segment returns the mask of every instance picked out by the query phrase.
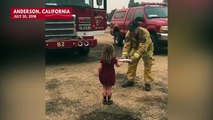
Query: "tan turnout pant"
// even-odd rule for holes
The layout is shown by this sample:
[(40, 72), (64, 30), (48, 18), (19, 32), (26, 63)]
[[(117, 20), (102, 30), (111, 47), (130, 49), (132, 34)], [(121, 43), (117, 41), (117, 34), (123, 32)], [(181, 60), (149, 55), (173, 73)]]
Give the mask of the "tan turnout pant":
[[(142, 58), (144, 62), (144, 80), (146, 84), (148, 84), (154, 80), (152, 72), (152, 65), (154, 64), (154, 60), (153, 55), (148, 55), (144, 57), (142, 57)], [(136, 60), (132, 63), (129, 63), (128, 66), (127, 75), (127, 79), (130, 81), (134, 81), (135, 75), (136, 77), (136, 72), (139, 60), (140, 60), (140, 58)]]

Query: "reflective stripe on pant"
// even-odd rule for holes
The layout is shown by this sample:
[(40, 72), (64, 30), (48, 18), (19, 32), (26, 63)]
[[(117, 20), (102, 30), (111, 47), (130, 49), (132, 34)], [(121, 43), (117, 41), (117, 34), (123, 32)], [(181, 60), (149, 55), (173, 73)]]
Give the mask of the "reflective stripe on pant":
[(142, 58), (144, 62), (144, 79), (145, 83), (149, 84), (151, 82), (154, 80), (152, 70), (152, 66), (154, 63), (154, 59), (152, 55), (148, 55)]
[[(149, 83), (154, 80), (152, 72), (152, 66), (154, 63), (154, 59), (152, 55), (148, 55), (142, 58), (144, 62), (144, 79), (145, 83)], [(128, 64), (127, 77), (128, 80), (130, 81), (134, 81), (135, 75), (136, 77), (136, 72), (138, 64), (140, 58), (135, 61), (136, 62), (130, 63)]]

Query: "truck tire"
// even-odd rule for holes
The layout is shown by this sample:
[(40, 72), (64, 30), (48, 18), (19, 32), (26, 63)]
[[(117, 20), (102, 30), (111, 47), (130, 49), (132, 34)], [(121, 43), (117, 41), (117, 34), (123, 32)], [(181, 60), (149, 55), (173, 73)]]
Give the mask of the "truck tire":
[(159, 52), (159, 46), (157, 36), (155, 34), (151, 34), (151, 38), (154, 44), (154, 54), (158, 54)]
[(114, 44), (117, 46), (122, 46), (123, 44), (123, 40), (119, 31), (116, 31), (114, 35)]
[(82, 56), (87, 56), (89, 54), (90, 48), (91, 47), (81, 47), (80, 49), (79, 47), (78, 54)]

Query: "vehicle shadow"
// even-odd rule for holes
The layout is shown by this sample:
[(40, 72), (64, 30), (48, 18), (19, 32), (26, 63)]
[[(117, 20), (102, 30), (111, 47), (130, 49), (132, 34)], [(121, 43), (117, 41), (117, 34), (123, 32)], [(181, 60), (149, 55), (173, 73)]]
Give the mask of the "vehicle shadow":
[[(62, 64), (78, 64), (83, 63), (94, 62), (99, 61), (102, 53), (102, 49), (105, 44), (106, 43), (99, 43), (97, 46), (90, 49), (90, 52), (88, 56), (80, 56), (76, 50), (69, 49), (65, 50), (56, 50), (46, 51), (45, 59), (46, 65), (46, 66)], [(120, 57), (121, 56), (122, 48), (118, 47), (115, 47), (115, 55), (116, 57)]]
[(158, 53), (154, 55), (157, 56), (167, 56), (168, 54), (168, 48), (161, 48), (163, 49), (159, 49)]
[[(102, 53), (102, 50), (103, 46), (107, 43), (100, 43), (95, 47), (93, 49), (92, 47), (88, 56), (81, 56), (75, 51), (70, 49), (66, 50), (57, 50), (47, 51), (46, 54), (45, 58), (46, 66), (62, 64), (75, 64), (86, 63), (99, 61)], [(122, 51), (123, 47), (120, 47), (114, 46), (115, 48), (115, 57), (119, 58), (122, 55)], [(168, 50), (166, 49), (160, 49), (159, 53), (154, 56), (167, 56), (168, 52)]]
[(46, 57), (45, 61), (47, 66), (51, 65), (66, 64), (77, 64), (81, 63), (98, 61), (99, 59), (99, 57), (97, 56), (93, 56), (95, 55), (90, 54), (87, 56), (83, 56), (77, 55), (79, 54), (75, 52), (71, 52), (65, 51), (67, 52), (59, 52), (52, 54), (48, 53), (47, 55), (46, 53)]

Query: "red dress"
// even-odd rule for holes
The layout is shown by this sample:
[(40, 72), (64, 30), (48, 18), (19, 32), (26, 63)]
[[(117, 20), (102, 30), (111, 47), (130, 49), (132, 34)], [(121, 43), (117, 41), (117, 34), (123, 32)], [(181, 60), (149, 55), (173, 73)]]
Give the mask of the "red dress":
[(102, 63), (102, 69), (100, 71), (99, 75), (99, 79), (102, 85), (109, 86), (113, 86), (115, 83), (115, 72), (114, 65), (117, 64), (117, 60), (114, 56), (114, 58), (112, 58), (111, 63), (109, 63), (106, 61), (102, 59), (101, 58), (100, 63)]

